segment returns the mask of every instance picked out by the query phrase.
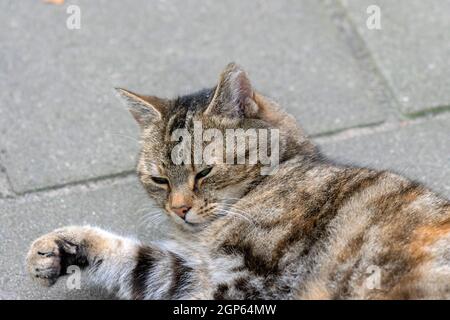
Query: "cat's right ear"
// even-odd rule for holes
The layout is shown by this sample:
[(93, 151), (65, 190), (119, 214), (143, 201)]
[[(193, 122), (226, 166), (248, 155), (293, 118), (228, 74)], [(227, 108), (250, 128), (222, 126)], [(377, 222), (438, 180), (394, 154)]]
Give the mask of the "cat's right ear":
[(130, 112), (141, 128), (144, 128), (152, 123), (153, 123), (162, 119), (162, 115), (165, 107), (166, 100), (151, 96), (145, 96), (137, 94), (125, 89), (121, 88), (115, 88), (119, 96), (125, 101), (128, 108)]
[(251, 118), (256, 116), (259, 111), (258, 105), (255, 103), (254, 96), (254, 91), (247, 74), (240, 66), (234, 63), (229, 63), (221, 74), (212, 100), (204, 113), (205, 115), (214, 114), (231, 117), (247, 117)]

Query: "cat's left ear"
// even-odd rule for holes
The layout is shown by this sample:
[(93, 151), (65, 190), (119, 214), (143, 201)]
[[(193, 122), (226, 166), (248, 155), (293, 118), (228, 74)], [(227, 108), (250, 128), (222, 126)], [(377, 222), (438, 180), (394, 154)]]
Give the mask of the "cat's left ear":
[(258, 112), (258, 106), (254, 99), (254, 92), (247, 74), (241, 67), (234, 63), (230, 63), (221, 74), (212, 101), (205, 111), (204, 115), (211, 115), (216, 114), (231, 117), (255, 117)]
[(125, 89), (119, 88), (115, 88), (120, 97), (123, 98), (126, 103), (129, 110), (141, 128), (144, 128), (154, 122), (161, 120), (167, 101), (163, 99), (152, 96), (146, 96), (137, 94)]

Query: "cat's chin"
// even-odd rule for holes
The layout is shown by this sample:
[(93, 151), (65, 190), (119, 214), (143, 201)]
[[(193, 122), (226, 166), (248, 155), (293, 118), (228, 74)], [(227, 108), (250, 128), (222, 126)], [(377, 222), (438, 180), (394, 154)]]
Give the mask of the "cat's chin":
[(207, 227), (208, 224), (206, 223), (196, 223), (184, 221), (182, 222), (177, 222), (176, 224), (181, 230), (194, 233), (197, 232), (199, 232), (203, 230)]

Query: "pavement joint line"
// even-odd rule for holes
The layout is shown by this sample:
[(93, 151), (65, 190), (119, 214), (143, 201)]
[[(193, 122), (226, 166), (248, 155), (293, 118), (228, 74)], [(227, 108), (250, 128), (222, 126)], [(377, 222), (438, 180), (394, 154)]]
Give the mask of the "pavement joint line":
[(373, 134), (379, 132), (386, 132), (397, 129), (401, 127), (399, 123), (384, 122), (379, 125), (373, 126), (369, 126), (355, 127), (341, 130), (332, 134), (328, 135), (320, 135), (315, 137), (311, 137), (317, 145), (331, 143), (339, 141), (346, 140), (357, 137), (367, 135)]
[(368, 135), (381, 132), (387, 132), (402, 129), (411, 126), (426, 122), (433, 119), (438, 119), (437, 117), (429, 118), (423, 117), (419, 117), (421, 118), (407, 119), (406, 120), (391, 122), (393, 121), (387, 121), (377, 124), (357, 127), (353, 127), (337, 131), (330, 134), (320, 134), (315, 136), (311, 136), (314, 142), (318, 144), (335, 142), (349, 139), (354, 138), (359, 136)]
[(0, 195), (0, 199), (5, 198), (7, 198), (6, 199), (15, 197), (18, 194), (13, 190), (12, 186), (11, 181), (9, 177), (5, 167), (0, 164), (0, 170), (5, 178), (6, 182), (6, 189), (7, 193), (2, 198)]
[(66, 195), (74, 191), (92, 191), (107, 186), (111, 186), (127, 182), (131, 182), (137, 178), (135, 170), (127, 170), (119, 173), (87, 179), (75, 181), (63, 184), (31, 190), (20, 193), (16, 193), (16, 197), (4, 198), (0, 198), (0, 204), (13, 201), (17, 202), (35, 200), (45, 198), (57, 197), (59, 196)]
[(318, 139), (327, 138), (331, 138), (338, 135), (351, 130), (357, 131), (361, 129), (368, 129), (372, 128), (374, 129), (386, 123), (386, 121), (380, 121), (378, 122), (374, 122), (374, 123), (358, 125), (340, 129), (335, 130), (331, 131), (327, 131), (311, 135), (307, 135), (309, 138), (314, 140), (315, 141)]
[(426, 109), (420, 111), (409, 113), (405, 113), (404, 116), (409, 119), (416, 119), (424, 117), (442, 115), (440, 114), (450, 113), (450, 105), (442, 105), (444, 106), (439, 106), (429, 107)]
[[(7, 199), (12, 198), (17, 195), (12, 186), (11, 180), (8, 174), (6, 167), (0, 163), (0, 173), (1, 175), (2, 173), (6, 180), (6, 189), (7, 193), (4, 197), (0, 197), (0, 199), (5, 198)], [(5, 153), (4, 149), (2, 153), (1, 151), (0, 157), (0, 161), (1, 159), (1, 155)]]

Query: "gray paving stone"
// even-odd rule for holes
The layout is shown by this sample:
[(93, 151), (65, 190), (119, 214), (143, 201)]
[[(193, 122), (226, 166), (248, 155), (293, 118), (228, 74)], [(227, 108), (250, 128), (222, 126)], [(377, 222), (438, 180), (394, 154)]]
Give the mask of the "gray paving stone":
[(237, 61), (248, 69), (257, 88), (278, 100), (296, 116), (311, 134), (382, 121), (388, 104), (383, 89), (371, 84), (374, 77), (355, 59), (319, 2), (311, 0), (295, 1), (229, 1), (215, 2), (193, 1), (69, 1), (81, 7), (81, 30), (66, 29), (66, 5), (56, 6), (33, 0), (22, 1), (8, 0), (0, 3), (0, 17), (2, 33), (0, 40), (0, 87), (0, 131), (7, 156), (4, 164), (16, 193), (132, 170), (137, 147), (137, 127), (112, 93), (112, 86), (123, 86), (142, 92), (171, 96), (214, 84), (221, 69), (230, 61)]
[(67, 192), (63, 190), (53, 191), (49, 195), (31, 196), (22, 197), (18, 200), (0, 200), (0, 240), (3, 244), (0, 248), (1, 263), (0, 268), (0, 299), (71, 299), (110, 298), (105, 294), (87, 286), (81, 278), (81, 290), (68, 290), (64, 279), (49, 289), (40, 287), (34, 284), (25, 272), (24, 261), (27, 250), (32, 241), (39, 236), (59, 227), (67, 225), (83, 225), (87, 224), (96, 225), (123, 235), (135, 236), (144, 241), (162, 238), (169, 230), (162, 215), (162, 221), (157, 224), (143, 219), (145, 213), (153, 210), (151, 203), (134, 178), (110, 184), (106, 184), (93, 189), (80, 188), (74, 192)]
[(395, 131), (390, 131), (365, 135), (337, 142), (322, 143), (323, 151), (331, 158), (346, 163), (351, 163), (381, 169), (389, 169), (421, 182), (450, 199), (450, 116), (440, 118), (419, 124), (410, 125)]
[[(450, 66), (449, 62), (450, 52), (450, 21), (449, 17), (450, 7), (450, 0), (433, 0), (429, 1), (413, 0), (399, 0), (395, 1), (383, 0), (342, 0), (347, 9), (357, 29), (364, 39), (378, 65), (392, 88), (401, 106), (402, 112), (412, 114), (420, 113), (429, 109), (446, 107), (450, 106)], [(366, 26), (367, 15), (366, 10), (369, 5), (378, 5), (381, 10), (381, 30), (369, 30)]]

